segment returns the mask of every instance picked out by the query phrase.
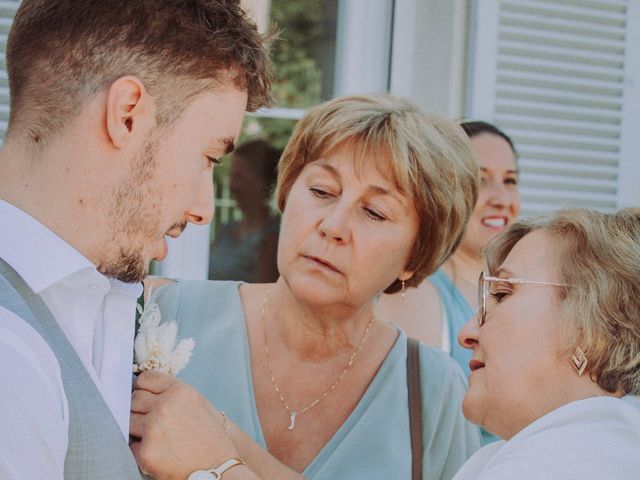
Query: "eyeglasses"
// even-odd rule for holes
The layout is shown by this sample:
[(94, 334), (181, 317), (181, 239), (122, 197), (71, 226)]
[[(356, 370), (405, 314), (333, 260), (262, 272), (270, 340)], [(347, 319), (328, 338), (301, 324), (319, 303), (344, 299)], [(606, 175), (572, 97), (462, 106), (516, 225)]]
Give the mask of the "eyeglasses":
[(490, 284), (508, 284), (512, 285), (523, 284), (528, 284), (548, 286), (557, 286), (566, 287), (566, 284), (538, 281), (529, 281), (518, 277), (502, 278), (489, 276), (485, 276), (485, 272), (482, 272), (479, 277), (478, 290), (478, 306), (479, 304), (478, 320), (479, 326), (483, 326), (486, 321), (487, 307), (487, 299), (488, 293), (491, 293), (493, 298), (495, 298), (500, 294), (496, 291), (491, 292)]

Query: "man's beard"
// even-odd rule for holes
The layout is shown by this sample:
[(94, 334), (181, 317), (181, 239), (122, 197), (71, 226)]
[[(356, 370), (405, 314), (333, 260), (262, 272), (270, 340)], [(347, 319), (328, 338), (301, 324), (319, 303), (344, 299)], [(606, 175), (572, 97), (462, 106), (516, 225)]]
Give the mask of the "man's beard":
[(160, 198), (155, 198), (160, 192), (153, 192), (151, 185), (155, 170), (155, 156), (157, 143), (150, 138), (142, 149), (137, 158), (132, 161), (132, 170), (128, 179), (115, 190), (108, 213), (112, 238), (105, 246), (108, 250), (111, 246), (116, 252), (104, 252), (108, 255), (97, 267), (99, 272), (106, 276), (128, 283), (135, 283), (140, 282), (146, 277), (148, 270), (148, 262), (144, 255), (143, 244), (135, 245), (134, 241), (139, 238), (143, 242), (160, 236)]
[(144, 258), (143, 252), (139, 249), (136, 251), (127, 251), (121, 250), (118, 257), (99, 266), (98, 268), (99, 272), (108, 277), (116, 279), (126, 283), (139, 283), (147, 276), (148, 266)]

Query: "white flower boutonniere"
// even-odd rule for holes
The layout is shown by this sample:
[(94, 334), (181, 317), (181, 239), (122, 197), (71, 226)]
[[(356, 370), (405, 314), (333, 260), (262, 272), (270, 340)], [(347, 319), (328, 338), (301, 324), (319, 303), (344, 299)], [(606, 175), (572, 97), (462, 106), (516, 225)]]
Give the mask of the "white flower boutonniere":
[(139, 329), (134, 342), (135, 363), (133, 365), (133, 373), (139, 373), (149, 370), (157, 370), (174, 375), (178, 374), (188, 363), (191, 357), (195, 342), (192, 337), (177, 341), (177, 322), (166, 322), (161, 324), (161, 315), (158, 303), (150, 302), (144, 308), (137, 306), (140, 314)]

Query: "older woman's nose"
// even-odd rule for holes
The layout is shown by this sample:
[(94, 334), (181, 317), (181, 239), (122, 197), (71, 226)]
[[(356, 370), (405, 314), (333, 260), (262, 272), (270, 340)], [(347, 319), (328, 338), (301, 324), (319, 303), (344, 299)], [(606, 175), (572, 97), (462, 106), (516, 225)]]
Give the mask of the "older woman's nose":
[(338, 204), (329, 211), (326, 214), (319, 224), (318, 229), (322, 237), (332, 239), (344, 243), (348, 242), (350, 239), (350, 234), (349, 215), (347, 209), (341, 208)]
[(463, 327), (460, 331), (457, 338), (459, 343), (463, 348), (472, 349), (477, 345), (478, 341), (479, 330), (480, 330), (478, 319), (478, 314), (476, 313)]

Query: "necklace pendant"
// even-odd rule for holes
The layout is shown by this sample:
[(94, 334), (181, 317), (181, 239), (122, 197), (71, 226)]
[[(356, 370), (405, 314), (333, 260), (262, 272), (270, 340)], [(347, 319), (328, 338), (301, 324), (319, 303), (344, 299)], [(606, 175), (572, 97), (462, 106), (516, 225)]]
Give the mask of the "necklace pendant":
[(290, 431), (294, 429), (295, 428), (295, 424), (297, 413), (295, 412), (290, 412), (290, 423), (287, 429)]

